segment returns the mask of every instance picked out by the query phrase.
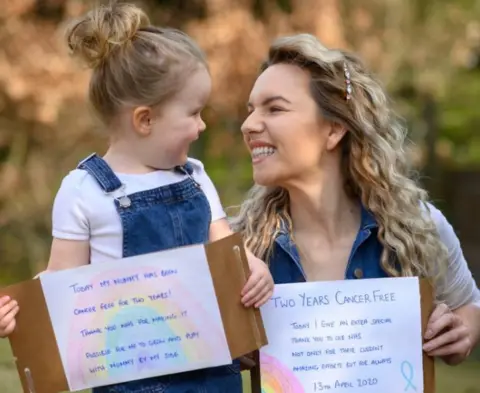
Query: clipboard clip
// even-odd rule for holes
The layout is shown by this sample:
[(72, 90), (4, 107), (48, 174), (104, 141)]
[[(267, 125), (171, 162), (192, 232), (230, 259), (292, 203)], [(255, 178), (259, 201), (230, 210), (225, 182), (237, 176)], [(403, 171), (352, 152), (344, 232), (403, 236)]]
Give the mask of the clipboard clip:
[(36, 393), (31, 372), (29, 368), (25, 368), (24, 371), (25, 376), (29, 393)]

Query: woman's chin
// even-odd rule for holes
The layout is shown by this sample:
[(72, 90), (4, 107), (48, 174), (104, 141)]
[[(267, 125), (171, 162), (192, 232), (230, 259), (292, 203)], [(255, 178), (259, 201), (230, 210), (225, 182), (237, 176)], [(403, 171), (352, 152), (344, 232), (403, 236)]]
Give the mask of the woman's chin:
[(278, 176), (277, 176), (273, 173), (265, 170), (265, 169), (260, 170), (254, 169), (253, 172), (253, 179), (256, 184), (262, 186), (276, 186), (277, 184), (277, 180)]

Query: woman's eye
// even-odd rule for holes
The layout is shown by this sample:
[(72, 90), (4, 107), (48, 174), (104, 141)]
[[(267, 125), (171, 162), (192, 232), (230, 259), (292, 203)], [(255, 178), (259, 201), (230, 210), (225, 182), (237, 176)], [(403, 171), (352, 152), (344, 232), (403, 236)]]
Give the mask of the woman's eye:
[(283, 109), (278, 107), (270, 107), (270, 112), (278, 112), (283, 111)]

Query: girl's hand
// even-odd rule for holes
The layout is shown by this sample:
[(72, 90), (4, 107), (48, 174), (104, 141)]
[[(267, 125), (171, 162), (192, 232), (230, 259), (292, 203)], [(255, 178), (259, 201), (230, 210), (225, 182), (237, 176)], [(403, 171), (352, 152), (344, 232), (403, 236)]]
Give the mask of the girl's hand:
[(446, 363), (450, 365), (457, 365), (466, 359), (470, 354), (472, 347), (472, 343), (470, 330), (459, 315), (451, 311), (447, 305), (443, 304), (438, 304), (434, 310), (429, 320), (424, 339), (429, 340), (423, 347), (424, 351), (430, 356), (436, 356), (441, 358)]
[(11, 299), (7, 296), (5, 296), (0, 298), (0, 338), (4, 338), (11, 334), (16, 326), (16, 322), (15, 317), (19, 310), (19, 307), (16, 301)]
[(263, 261), (256, 257), (247, 250), (246, 251), (251, 274), (241, 293), (242, 298), (242, 302), (247, 308), (253, 305), (257, 308), (259, 308), (269, 300), (273, 293), (274, 285), (273, 279), (267, 265)]

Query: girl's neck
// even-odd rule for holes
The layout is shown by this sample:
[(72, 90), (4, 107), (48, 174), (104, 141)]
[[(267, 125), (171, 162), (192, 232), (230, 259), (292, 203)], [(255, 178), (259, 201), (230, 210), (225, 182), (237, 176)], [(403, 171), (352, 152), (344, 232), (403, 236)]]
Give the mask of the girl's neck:
[(143, 174), (155, 171), (155, 169), (145, 165), (139, 157), (135, 148), (132, 144), (127, 144), (116, 141), (115, 143), (111, 143), (109, 148), (103, 157), (112, 169), (114, 172), (129, 174)]

